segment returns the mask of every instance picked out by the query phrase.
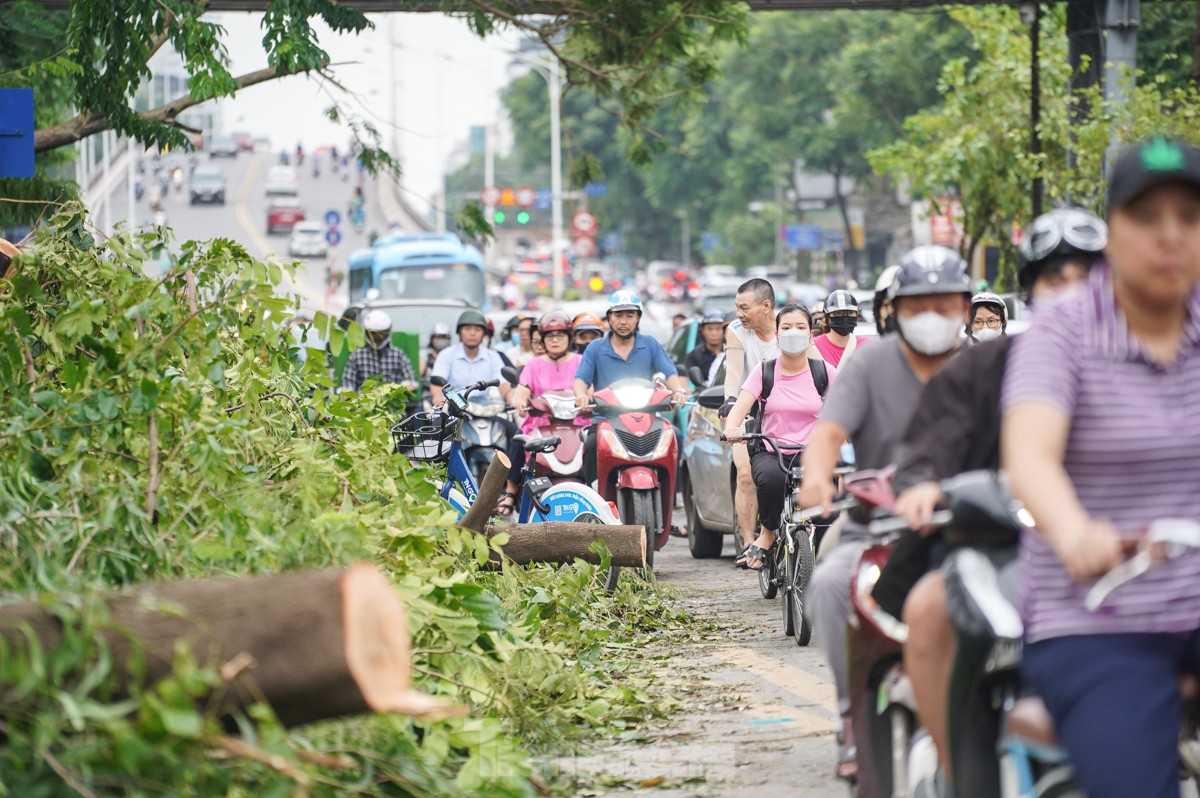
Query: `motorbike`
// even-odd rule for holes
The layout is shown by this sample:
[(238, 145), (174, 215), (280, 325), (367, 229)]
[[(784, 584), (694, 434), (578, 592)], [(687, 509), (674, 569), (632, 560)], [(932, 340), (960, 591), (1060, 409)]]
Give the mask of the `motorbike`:
[(529, 408), (529, 414), (550, 419), (549, 425), (534, 429), (532, 435), (536, 437), (558, 437), (562, 441), (554, 451), (536, 453), (534, 471), (535, 476), (548, 478), (554, 483), (582, 481), (583, 465), (583, 450), (581, 428), (573, 423), (582, 411), (576, 406), (573, 392), (569, 390), (547, 392), (532, 398)]
[[(871, 528), (876, 540), (862, 552), (855, 567), (850, 587), (853, 608), (847, 642), (852, 721), (858, 754), (857, 797), (862, 798), (899, 798), (907, 794), (910, 746), (917, 728), (915, 696), (903, 667), (903, 646), (907, 638), (907, 626), (882, 609), (871, 594), (904, 526), (894, 525), (885, 529)], [(849, 511), (856, 520), (864, 521), (877, 510), (887, 511), (894, 505), (895, 497), (891, 487), (892, 469), (860, 471), (844, 477), (844, 490), (857, 501), (857, 507)]]
[(171, 178), (171, 182), (177, 193), (182, 192), (184, 184), (184, 177), (182, 168), (177, 167), (172, 171)]
[(669, 541), (676, 483), (678, 446), (672, 425), (655, 414), (672, 412), (671, 391), (658, 383), (642, 379), (632, 378), (615, 382), (594, 394), (595, 411), (605, 416), (593, 431), (597, 436), (597, 491), (608, 501), (614, 502), (623, 523), (644, 526), (646, 533), (646, 560), (648, 568), (653, 568), (653, 554)]
[(466, 459), (477, 482), (481, 484), (485, 473), (497, 451), (506, 452), (508, 445), (508, 434), (503, 420), (507, 410), (505, 403), (497, 397), (489, 394), (480, 394), (471, 397), (467, 407), (462, 443)]

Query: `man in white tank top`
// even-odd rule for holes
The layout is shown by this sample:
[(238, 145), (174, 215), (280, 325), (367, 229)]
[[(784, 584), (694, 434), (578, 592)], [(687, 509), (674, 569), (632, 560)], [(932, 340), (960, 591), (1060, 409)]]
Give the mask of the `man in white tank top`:
[[(774, 289), (768, 281), (756, 278), (739, 285), (735, 300), (738, 319), (729, 325), (726, 332), (726, 376), (724, 385), (726, 400), (721, 416), (725, 415), (736, 399), (748, 373), (758, 364), (778, 357), (780, 352), (776, 338)], [(756, 488), (751, 470), (749, 454), (745, 443), (732, 444), (734, 461), (737, 471), (737, 485), (735, 495), (735, 508), (742, 541), (741, 548), (748, 546), (755, 538), (755, 527), (758, 509)]]

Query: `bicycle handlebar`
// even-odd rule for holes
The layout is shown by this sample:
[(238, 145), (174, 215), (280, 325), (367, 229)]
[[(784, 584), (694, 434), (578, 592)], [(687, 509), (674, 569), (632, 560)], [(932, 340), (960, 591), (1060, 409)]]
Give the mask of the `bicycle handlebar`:
[[(737, 440), (764, 440), (772, 444), (773, 453), (775, 454), (781, 471), (786, 474), (790, 471), (784, 464), (782, 452), (783, 448), (793, 448), (803, 451), (805, 444), (798, 444), (793, 441), (787, 441), (768, 435), (760, 433), (746, 433), (737, 436)], [(727, 437), (722, 434), (721, 441), (728, 441)]]

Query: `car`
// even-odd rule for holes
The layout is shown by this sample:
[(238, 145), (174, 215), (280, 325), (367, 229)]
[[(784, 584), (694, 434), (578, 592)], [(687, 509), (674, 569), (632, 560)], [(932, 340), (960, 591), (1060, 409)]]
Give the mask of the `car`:
[(229, 157), (236, 158), (239, 152), (239, 147), (235, 138), (231, 136), (216, 136), (211, 139), (207, 146), (210, 158), (225, 157)]
[(327, 255), (328, 249), (325, 237), (325, 228), (320, 222), (307, 220), (296, 223), (293, 227), (291, 239), (288, 246), (289, 254), (294, 257), (323, 257)]
[(272, 201), (268, 208), (267, 217), (267, 234), (273, 234), (279, 232), (290, 232), (297, 223), (305, 220), (305, 210), (299, 201), (293, 198), (283, 198)]
[(194, 205), (200, 203), (213, 203), (221, 205), (225, 204), (226, 183), (223, 173), (215, 167), (203, 166), (197, 166), (190, 179), (189, 192), (189, 204)]
[(253, 139), (253, 150), (257, 152), (269, 152), (271, 149), (270, 139), (266, 137), (260, 136)]
[(253, 141), (254, 141), (253, 137), (250, 133), (242, 131), (230, 134), (237, 144), (240, 150), (247, 151), (253, 151), (254, 146)]
[(296, 196), (298, 192), (298, 176), (296, 171), (292, 166), (277, 165), (270, 168), (267, 174), (265, 185), (265, 195), (270, 196), (282, 195), (287, 196)]
[[(683, 453), (679, 480), (687, 515), (688, 543), (693, 559), (715, 558), (721, 556), (725, 537), (731, 534), (735, 553), (740, 549), (734, 498), (737, 475), (731, 447), (722, 440), (724, 421), (719, 418), (717, 410), (698, 405), (690, 409), (684, 431)], [(701, 389), (701, 395), (720, 395), (723, 399), (725, 370), (723, 363), (714, 378), (713, 387)]]

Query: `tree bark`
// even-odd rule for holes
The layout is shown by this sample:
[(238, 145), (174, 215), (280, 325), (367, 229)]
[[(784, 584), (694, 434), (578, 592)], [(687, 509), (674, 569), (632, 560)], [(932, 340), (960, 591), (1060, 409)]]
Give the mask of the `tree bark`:
[[(295, 572), (276, 576), (151, 583), (103, 599), (111, 622), (98, 631), (112, 651), (120, 681), (117, 698), (128, 695), (135, 683), (150, 685), (171, 674), (176, 645), (186, 643), (200, 664), (219, 668), (225, 684), (211, 699), (221, 717), (265, 700), (287, 727), (367, 712), (393, 712), (421, 716), (461, 715), (463, 708), (445, 704), (432, 696), (410, 690), (410, 647), (404, 607), (387, 580), (372, 565), (360, 563), (341, 570)], [(63, 623), (35, 601), (0, 607), (0, 635), (11, 647), (26, 647), (25, 628), (31, 629), (45, 652), (64, 641)], [(133, 666), (138, 658), (143, 661), (140, 677)]]
[(646, 539), (644, 526), (599, 524), (567, 522), (541, 522), (530, 524), (499, 525), (488, 528), (489, 535), (508, 533), (511, 539), (501, 547), (505, 557), (519, 564), (542, 563), (571, 563), (577, 558), (596, 565), (600, 562), (600, 557), (589, 548), (596, 541), (605, 541), (612, 558), (612, 564), (624, 567), (644, 568), (646, 564)]
[(458, 524), (459, 528), (465, 529), (481, 534), (485, 532), (489, 520), (495, 512), (498, 503), (503, 493), (511, 462), (505, 453), (497, 451), (491, 462), (478, 489), (476, 499)]

